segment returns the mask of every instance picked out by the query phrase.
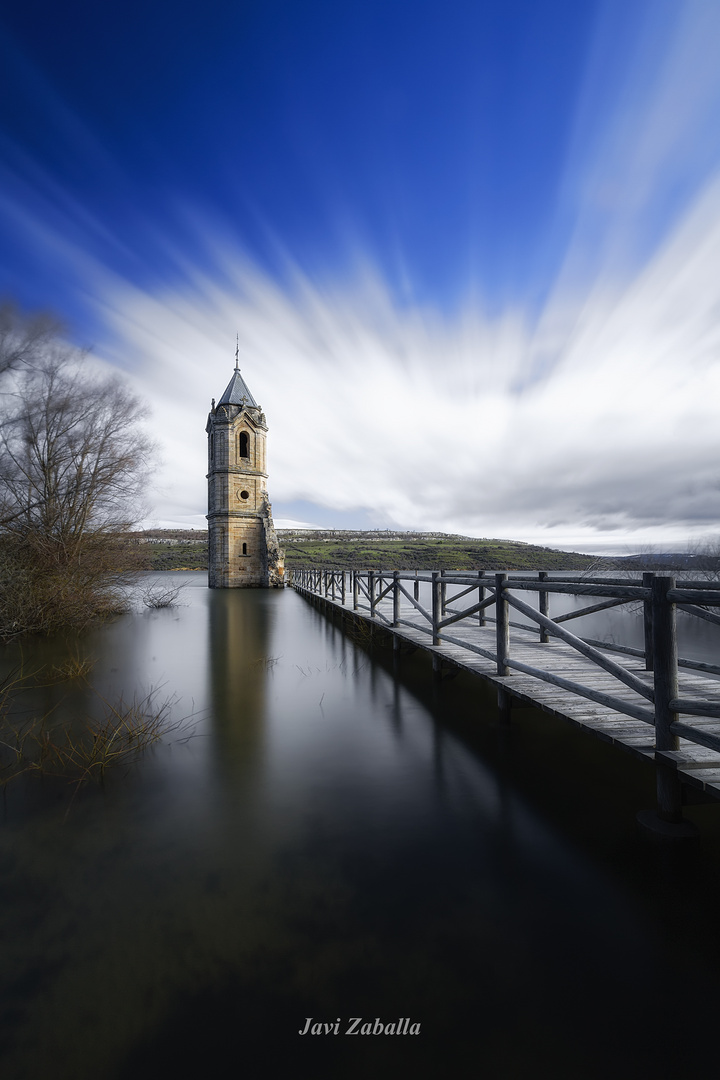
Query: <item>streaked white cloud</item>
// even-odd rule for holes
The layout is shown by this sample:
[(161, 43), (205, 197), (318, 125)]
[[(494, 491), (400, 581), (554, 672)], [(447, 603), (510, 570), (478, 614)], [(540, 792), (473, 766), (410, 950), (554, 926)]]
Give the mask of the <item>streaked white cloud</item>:
[[(15, 154), (4, 172), (0, 212), (95, 307), (97, 325), (109, 328), (98, 352), (126, 372), (151, 403), (165, 461), (154, 493), (156, 521), (203, 525), (205, 502), (205, 415), (231, 376), (237, 328), (244, 374), (270, 422), (270, 489), (277, 516), (304, 517), (316, 506), (317, 524), (332, 525), (334, 515), (380, 525), (512, 537), (581, 548), (608, 538), (608, 544), (684, 544), (694, 536), (720, 531), (720, 6), (705, 0), (647, 5), (645, 25), (625, 19), (624, 5), (610, 0), (601, 10), (557, 201), (559, 266), (555, 281), (535, 283), (546, 299), (539, 312), (518, 298), (503, 313), (487, 315), (476, 295), (450, 313), (414, 299), (413, 278), (399, 234), (391, 243), (404, 267), (402, 296), (385, 281), (369, 251), (355, 251), (347, 260), (355, 269), (339, 274), (336, 265), (322, 275), (294, 264), (277, 239), (274, 252), (285, 271), (273, 277), (225, 238), (219, 225), (197, 210), (174, 204), (165, 221), (141, 222), (151, 249), (162, 256), (132, 283), (107, 268), (122, 265), (122, 273), (139, 276), (138, 260), (120, 232), (95, 216), (29, 159)], [(70, 109), (53, 105), (57, 127), (109, 185), (119, 167)], [(637, 34), (622, 63), (615, 65), (618, 27), (627, 25)], [(363, 236), (361, 207), (345, 236)]]
[(200, 520), (205, 507), (205, 416), (212, 396), (219, 397), (232, 373), (235, 327), (240, 331), (241, 368), (270, 423), (270, 491), (277, 510), (300, 499), (317, 505), (324, 523), (332, 523), (332, 511), (366, 510), (378, 524), (504, 536), (573, 545), (610, 535), (613, 543), (675, 543), (720, 528), (720, 278), (720, 183), (712, 183), (640, 273), (614, 288), (609, 280), (598, 281), (582, 296), (555, 291), (534, 329), (519, 310), (491, 320), (469, 306), (453, 317), (395, 301), (379, 275), (366, 269), (342, 283), (322, 284), (297, 270), (285, 286), (240, 256), (225, 249), (218, 255), (223, 272), (153, 296), (117, 282), (105, 281), (105, 318), (113, 325), (118, 343), (110, 360), (131, 366), (134, 382), (151, 401), (166, 456), (156, 513), (159, 520)]

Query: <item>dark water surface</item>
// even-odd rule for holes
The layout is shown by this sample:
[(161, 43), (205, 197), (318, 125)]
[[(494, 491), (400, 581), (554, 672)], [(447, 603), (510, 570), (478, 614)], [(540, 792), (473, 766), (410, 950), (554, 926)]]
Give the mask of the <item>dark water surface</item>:
[[(702, 836), (689, 844), (663, 845), (638, 831), (634, 813), (653, 804), (653, 770), (612, 748), (532, 710), (517, 710), (510, 735), (497, 728), (492, 694), (468, 676), (433, 685), (428, 661), (416, 653), (394, 678), (391, 651), (354, 642), (293, 591), (208, 591), (204, 574), (178, 574), (187, 584), (183, 607), (124, 617), (85, 636), (78, 647), (97, 660), (90, 681), (108, 701), (161, 686), (160, 696), (177, 695), (176, 719), (195, 710), (195, 717), (134, 766), (71, 798), (64, 780), (17, 781), (6, 790), (0, 842), (2, 1078), (257, 1077), (447, 1076), (600, 1078), (679, 1077), (716, 1062), (714, 1035), (720, 1001), (720, 805), (690, 807)], [(420, 1024), (420, 1035), (345, 1036), (351, 1018)], [(41, 642), (25, 646), (25, 663), (56, 660), (74, 644)], [(58, 710), (100, 709), (95, 692), (82, 688)], [(340, 1035), (299, 1036), (308, 1019), (339, 1025)]]

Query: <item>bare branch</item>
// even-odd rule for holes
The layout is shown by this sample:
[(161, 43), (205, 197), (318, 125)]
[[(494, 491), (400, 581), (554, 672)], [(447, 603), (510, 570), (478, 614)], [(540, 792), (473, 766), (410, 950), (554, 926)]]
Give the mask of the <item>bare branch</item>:
[(0, 376), (33, 361), (37, 356), (40, 350), (58, 336), (61, 330), (61, 324), (49, 314), (40, 314), (29, 318), (22, 315), (16, 305), (9, 301), (0, 303)]
[[(23, 629), (45, 618), (43, 612), (51, 609), (56, 613), (117, 606), (118, 572), (138, 560), (125, 535), (143, 514), (143, 496), (154, 447), (141, 425), (147, 409), (119, 379), (92, 374), (84, 357), (38, 332), (32, 349), (28, 348), (9, 379), (12, 389), (1, 398), (6, 412), (0, 416), (0, 636), (4, 626), (20, 624)], [(28, 618), (32, 603), (18, 600), (23, 591), (37, 600), (35, 616)]]

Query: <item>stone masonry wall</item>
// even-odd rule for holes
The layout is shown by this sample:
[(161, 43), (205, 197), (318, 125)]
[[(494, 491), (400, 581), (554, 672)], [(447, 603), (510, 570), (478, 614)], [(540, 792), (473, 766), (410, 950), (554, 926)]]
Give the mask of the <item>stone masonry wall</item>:
[[(207, 428), (209, 440), (208, 505), (209, 549), (209, 588), (276, 587), (284, 584), (284, 555), (279, 546), (273, 523), (266, 487), (266, 426), (264, 416), (260, 410), (225, 406), (210, 413)], [(241, 455), (241, 432), (247, 435), (247, 456)]]

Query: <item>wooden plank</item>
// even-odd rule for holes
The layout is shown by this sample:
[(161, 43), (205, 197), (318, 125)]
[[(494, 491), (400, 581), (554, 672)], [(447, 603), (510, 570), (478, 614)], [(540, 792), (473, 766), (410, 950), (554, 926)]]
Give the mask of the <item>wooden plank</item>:
[(596, 664), (615, 675), (640, 694), (652, 700), (652, 692), (647, 685), (620, 665), (606, 657), (593, 647), (585, 644), (581, 639), (557, 626), (550, 620), (536, 612), (515, 597), (507, 596), (507, 602), (516, 607), (529, 617), (534, 619), (542, 625), (552, 634), (560, 637), (578, 651)]
[(720, 771), (720, 757), (717, 753), (709, 752), (713, 755), (705, 760), (698, 760), (698, 751), (703, 748), (693, 747), (693, 751), (656, 751), (657, 758), (664, 763), (672, 765), (678, 768), (697, 770), (714, 769)]
[[(550, 672), (533, 668), (525, 670), (527, 674), (533, 675), (541, 680), (553, 683), (571, 692), (609, 706), (641, 720), (645, 720), (649, 723), (653, 722), (652, 714), (650, 710), (619, 698), (609, 695), (603, 691), (595, 690), (590, 687), (580, 685), (565, 679)], [(526, 667), (510, 659), (509, 666), (522, 670)]]
[(684, 767), (678, 770), (683, 779), (688, 778), (694, 782), (695, 786), (699, 787), (703, 790), (716, 796), (720, 795), (720, 769), (715, 771), (709, 770), (698, 770), (691, 767), (687, 768)]

